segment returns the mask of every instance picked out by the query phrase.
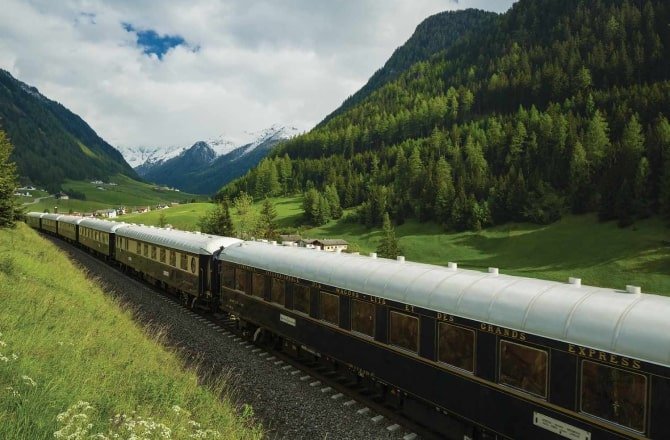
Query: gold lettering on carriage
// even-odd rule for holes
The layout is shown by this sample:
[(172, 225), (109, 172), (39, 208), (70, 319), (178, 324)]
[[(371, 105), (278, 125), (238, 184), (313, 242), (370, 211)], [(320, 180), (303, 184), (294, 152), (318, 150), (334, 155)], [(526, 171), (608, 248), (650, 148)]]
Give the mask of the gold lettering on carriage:
[(619, 366), (632, 368), (635, 369), (641, 369), (641, 362), (630, 358), (617, 355), (586, 347), (578, 346), (580, 345), (569, 344), (568, 349), (569, 353), (575, 354), (581, 357), (597, 360)]
[(522, 332), (484, 323), (480, 323), (480, 330), (500, 336), (516, 339), (522, 341), (526, 341), (526, 334)]
[(296, 283), (298, 282), (296, 277), (281, 274), (270, 272), (266, 272), (269, 274), (273, 277), (277, 279), (283, 280), (291, 282)]
[(447, 314), (439, 312), (437, 314), (437, 320), (439, 321), (450, 322), (454, 322), (454, 316)]

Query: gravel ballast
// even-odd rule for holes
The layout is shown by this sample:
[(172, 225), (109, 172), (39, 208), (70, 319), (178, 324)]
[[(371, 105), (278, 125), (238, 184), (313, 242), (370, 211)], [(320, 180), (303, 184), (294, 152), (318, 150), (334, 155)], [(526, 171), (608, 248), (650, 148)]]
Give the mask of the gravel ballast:
[(99, 279), (105, 290), (135, 311), (136, 317), (141, 324), (152, 329), (161, 329), (170, 348), (177, 348), (188, 359), (196, 359), (205, 371), (213, 371), (227, 378), (231, 399), (238, 405), (248, 404), (253, 408), (254, 416), (265, 428), (270, 439), (401, 439), (409, 433), (406, 429), (394, 427), (394, 422), (381, 418), (372, 411), (363, 411), (365, 405), (348, 396), (338, 396), (339, 392), (323, 384), (312, 385), (318, 380), (280, 361), (264, 350), (227, 333), (140, 282), (124, 274), (80, 249), (56, 239), (50, 240), (61, 248), (93, 276)]

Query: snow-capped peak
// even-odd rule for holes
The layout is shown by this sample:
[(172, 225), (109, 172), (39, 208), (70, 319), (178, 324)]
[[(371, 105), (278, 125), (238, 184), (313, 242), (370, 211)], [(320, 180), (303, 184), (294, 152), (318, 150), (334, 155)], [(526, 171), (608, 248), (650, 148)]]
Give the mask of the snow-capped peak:
[(281, 140), (290, 138), (298, 134), (298, 128), (276, 124), (259, 132), (246, 132), (242, 142), (238, 141), (234, 143), (230, 138), (223, 134), (205, 141), (198, 141), (191, 145), (186, 147), (181, 146), (163, 147), (117, 147), (126, 160), (133, 168), (137, 168), (141, 166), (145, 168), (151, 167), (167, 161), (180, 155), (193, 148), (205, 143), (215, 152), (217, 157), (227, 154), (236, 149), (242, 147), (246, 147), (242, 155), (246, 154), (252, 151), (260, 145), (272, 140)]

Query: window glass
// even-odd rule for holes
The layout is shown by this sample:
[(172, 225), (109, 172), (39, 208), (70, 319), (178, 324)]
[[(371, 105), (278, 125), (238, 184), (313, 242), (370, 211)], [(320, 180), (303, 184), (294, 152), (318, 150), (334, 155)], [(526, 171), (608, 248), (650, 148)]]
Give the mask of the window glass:
[(375, 313), (375, 305), (373, 304), (353, 299), (351, 303), (352, 307), (352, 330), (369, 336), (374, 337)]
[(285, 283), (283, 280), (272, 278), (271, 285), (271, 301), (278, 304), (285, 305)]
[(235, 288), (235, 268), (227, 264), (223, 264), (222, 281), (222, 285), (229, 288)]
[(195, 274), (197, 270), (197, 265), (196, 258), (194, 257), (190, 257), (190, 268), (191, 272)]
[(547, 375), (548, 355), (546, 351), (533, 348), (508, 341), (502, 340), (500, 343), (500, 382), (527, 392), (542, 397), (547, 397)]
[(419, 322), (418, 318), (405, 314), (392, 311), (390, 313), (390, 321), (389, 342), (393, 345), (415, 352), (418, 352), (418, 338)]
[(474, 354), (475, 332), (472, 330), (441, 322), (438, 325), (438, 360), (461, 369), (474, 372)]
[(151, 259), (156, 260), (157, 258), (157, 250), (156, 246), (151, 246)]
[(293, 293), (294, 310), (304, 313), (309, 314), (310, 308), (310, 291), (309, 287), (298, 285), (294, 285)]
[(176, 267), (176, 253), (174, 250), (170, 250), (169, 253), (169, 264), (174, 267)]
[(143, 247), (143, 255), (146, 257), (148, 257), (149, 251), (148, 253), (148, 248), (149, 248), (148, 244), (145, 243)]
[(644, 432), (644, 425), (647, 396), (647, 380), (645, 376), (620, 369), (599, 364), (589, 361), (582, 361), (581, 411), (611, 421), (615, 423), (640, 432)]
[(235, 272), (235, 289), (246, 293), (248, 291), (247, 280), (247, 276), (248, 272), (246, 270), (240, 269), (236, 269)]
[(187, 255), (183, 253), (180, 253), (180, 268), (184, 270), (187, 270)]
[(160, 257), (160, 261), (163, 263), (167, 262), (166, 261), (166, 249), (162, 248), (160, 248), (159, 253)]
[(339, 296), (331, 293), (321, 292), (321, 303), (320, 305), (321, 319), (336, 325), (339, 325)]
[(257, 273), (253, 273), (252, 278), (252, 292), (253, 296), (255, 296), (263, 298), (265, 289), (265, 276)]
[(136, 252), (138, 255), (141, 254), (141, 244), (140, 242), (136, 242)]

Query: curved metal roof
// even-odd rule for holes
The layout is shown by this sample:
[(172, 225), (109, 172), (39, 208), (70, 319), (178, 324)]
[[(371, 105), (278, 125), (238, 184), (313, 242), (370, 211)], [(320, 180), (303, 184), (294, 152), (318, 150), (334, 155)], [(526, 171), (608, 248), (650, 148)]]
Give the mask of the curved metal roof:
[(347, 254), (338, 254), (301, 248), (271, 245), (257, 242), (246, 242), (226, 248), (218, 259), (256, 267), (320, 283), (371, 295), (558, 340), (569, 342), (670, 367), (670, 298), (651, 294), (630, 293), (626, 291), (561, 283), (550, 281), (416, 263)]
[(25, 214), (28, 218), (29, 217), (41, 218), (48, 214), (44, 213), (36, 212), (29, 212)]
[(52, 220), (57, 220), (64, 215), (60, 214), (46, 213), (45, 215), (40, 218)]
[(120, 228), (127, 227), (128, 224), (120, 222), (115, 222), (111, 221), (92, 218), (85, 218), (78, 224), (81, 226), (109, 233), (114, 233)]
[(85, 217), (76, 216), (68, 215), (62, 215), (57, 221), (62, 222), (70, 224), (74, 224), (76, 225), (81, 223), (85, 218)]
[(136, 225), (129, 225), (117, 232), (118, 236), (125, 237), (159, 245), (191, 253), (206, 255), (211, 255), (222, 247), (226, 247), (241, 242), (241, 240), (233, 238), (214, 235), (204, 234), (171, 229), (166, 229)]

